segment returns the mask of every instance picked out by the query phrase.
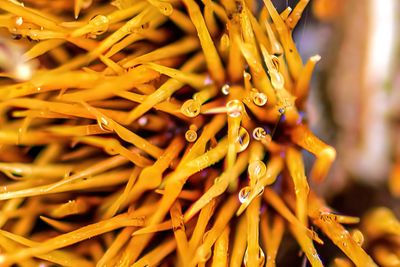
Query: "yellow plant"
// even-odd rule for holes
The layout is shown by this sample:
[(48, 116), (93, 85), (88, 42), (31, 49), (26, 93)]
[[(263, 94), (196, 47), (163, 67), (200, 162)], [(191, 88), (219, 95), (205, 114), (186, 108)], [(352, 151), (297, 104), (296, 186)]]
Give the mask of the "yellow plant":
[[(323, 182), (336, 156), (335, 149), (323, 142), (311, 132), (303, 115), (313, 70), (320, 58), (317, 54), (303, 64), (291, 34), (309, 0), (300, 0), (294, 8), (278, 13), (271, 1), (239, 0), (204, 1), (184, 0), (115, 0), (111, 4), (106, 1), (25, 1), (25, 5), (14, 0), (0, 0), (0, 27), (4, 48), (0, 47), (0, 64), (4, 71), (0, 83), (0, 171), (4, 174), (0, 179), (0, 265), (37, 266), (39, 262), (64, 266), (205, 266), (208, 262), (214, 266), (274, 266), (284, 232), (289, 230), (312, 266), (324, 266), (314, 243), (323, 244), (320, 234), (326, 236), (348, 257), (335, 260), (336, 266), (347, 266), (350, 259), (356, 266), (378, 266), (362, 247), (363, 233), (346, 231), (345, 225), (359, 223), (359, 218), (335, 214), (309, 186), (308, 177), (319, 183)], [(303, 149), (313, 154), (315, 159), (310, 175), (306, 174), (302, 153)], [(371, 226), (380, 224), (382, 232), (388, 229), (371, 215), (365, 229), (373, 234), (379, 231)], [(377, 252), (376, 261), (386, 260), (385, 253), (399, 256), (399, 249), (394, 253), (383, 248)], [(389, 233), (398, 237), (398, 221), (386, 213), (397, 227)], [(22, 46), (20, 55), (13, 47), (17, 44)]]

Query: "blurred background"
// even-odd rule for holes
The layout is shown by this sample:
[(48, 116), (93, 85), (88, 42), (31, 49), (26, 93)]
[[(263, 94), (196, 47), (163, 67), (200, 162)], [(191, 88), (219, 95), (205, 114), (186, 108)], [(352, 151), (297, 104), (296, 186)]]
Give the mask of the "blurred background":
[[(308, 105), (308, 119), (315, 133), (322, 139), (337, 148), (337, 159), (326, 183), (313, 185), (314, 189), (325, 195), (329, 204), (340, 213), (363, 217), (372, 208), (382, 206), (392, 209), (399, 219), (400, 215), (400, 60), (400, 0), (367, 0), (363, 1), (353, 0), (311, 0), (294, 35), (304, 62), (313, 55), (319, 54), (322, 58), (318, 64), (315, 72)], [(281, 12), (289, 6), (294, 7), (298, 1), (275, 0), (275, 4)], [(329, 245), (320, 248), (327, 257), (340, 254), (334, 247)], [(281, 260), (296, 252), (295, 246), (286, 248), (286, 253), (282, 253)], [(300, 255), (297, 259), (288, 260), (287, 266), (298, 266), (302, 263)], [(309, 166), (313, 158), (309, 155)]]
[[(318, 64), (314, 77), (308, 108), (308, 119), (317, 135), (337, 149), (338, 154), (334, 169), (327, 184), (318, 186), (324, 193), (333, 196), (352, 184), (356, 186), (367, 187), (362, 190), (378, 190), (394, 201), (400, 194), (393, 186), (389, 189), (389, 178), (395, 165), (400, 161), (400, 130), (399, 126), (400, 110), (400, 20), (400, 2), (396, 0), (367, 0), (362, 2), (355, 0), (312, 0), (303, 14), (302, 20), (294, 33), (296, 42), (304, 61), (318, 53), (322, 58)], [(289, 6), (293, 7), (298, 1), (282, 1), (274, 1), (279, 10), (283, 10)], [(400, 205), (395, 205), (396, 213), (400, 212)]]

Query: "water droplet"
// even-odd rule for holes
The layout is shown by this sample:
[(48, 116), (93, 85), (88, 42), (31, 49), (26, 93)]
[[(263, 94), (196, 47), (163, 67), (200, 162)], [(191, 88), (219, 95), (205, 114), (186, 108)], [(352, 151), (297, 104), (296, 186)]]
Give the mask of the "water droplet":
[(259, 141), (265, 138), (267, 135), (266, 131), (261, 127), (257, 127), (253, 130), (252, 134), (254, 139), (258, 140)]
[(265, 255), (262, 249), (260, 247), (259, 249), (259, 253), (258, 258), (259, 262), (259, 266), (264, 266), (265, 260)]
[(24, 173), (22, 169), (18, 168), (13, 168), (9, 173), (11, 178), (15, 178), (15, 179), (23, 177), (23, 173)]
[(192, 142), (196, 141), (197, 137), (197, 135), (196, 131), (195, 131), (191, 129), (187, 130), (185, 134), (185, 138), (188, 142)]
[(170, 16), (172, 14), (173, 10), (173, 8), (171, 4), (169, 3), (165, 3), (159, 2), (159, 9), (162, 14), (166, 16)]
[(253, 89), (252, 90), (250, 94), (254, 104), (258, 106), (264, 106), (267, 102), (267, 97), (264, 93), (257, 91), (259, 90)]
[(274, 55), (271, 55), (271, 60), (274, 66), (274, 67), (278, 72), (280, 68), (279, 68), (280, 66), (278, 57)]
[(242, 114), (244, 108), (242, 102), (238, 100), (231, 100), (226, 104), (227, 112), (228, 115), (233, 118), (240, 117)]
[(39, 93), (41, 91), (41, 87), (37, 87), (38, 88), (36, 89)]
[(225, 33), (224, 33), (221, 38), (220, 41), (220, 46), (221, 50), (225, 52), (226, 51), (228, 51), (230, 44), (229, 36)]
[(97, 119), (98, 125), (103, 131), (109, 132), (113, 132), (113, 130), (110, 126), (110, 124), (108, 120), (104, 117), (101, 117)]
[[(265, 255), (262, 249), (259, 247), (258, 261), (258, 266), (264, 266), (265, 262)], [(245, 266), (247, 267), (248, 265), (248, 251), (246, 248), (246, 250), (243, 261), (244, 265)]]
[(19, 0), (11, 0), (12, 3), (18, 5), (22, 7), (24, 7), (24, 3), (22, 2), (17, 1)]
[(195, 117), (200, 114), (201, 107), (199, 103), (192, 99), (190, 99), (188, 100), (182, 104), (181, 109), (181, 113), (188, 117)]
[(222, 93), (225, 95), (229, 95), (230, 89), (230, 85), (228, 84), (224, 84), (221, 88)]
[(244, 79), (250, 81), (251, 79), (251, 74), (245, 71), (243, 71), (243, 75)]
[(285, 108), (279, 108), (278, 111), (280, 114), (284, 114), (285, 112)]
[(94, 17), (89, 21), (89, 23), (92, 27), (93, 25), (93, 31), (90, 33), (97, 35), (103, 34), (104, 33), (108, 30), (109, 26), (109, 20), (107, 16), (102, 15), (98, 15)]
[(243, 151), (248, 147), (250, 140), (249, 134), (245, 128), (241, 127), (239, 130), (239, 132), (236, 144), (236, 151), (239, 153)]
[(222, 179), (221, 176), (219, 176), (214, 179), (214, 184), (216, 184), (220, 182), (221, 182)]
[(270, 74), (271, 83), (273, 87), (273, 88), (278, 89), (282, 89), (284, 86), (284, 79), (282, 75), (282, 74), (277, 71), (271, 71)]
[(364, 242), (364, 236), (360, 230), (356, 229), (352, 231), (351, 235), (354, 241), (361, 247)]
[(256, 193), (257, 191), (257, 196), (261, 196), (264, 192), (264, 187), (262, 186), (256, 189), (257, 190)]
[(250, 163), (248, 167), (248, 172), (250, 177), (253, 178), (257, 180), (264, 176), (266, 172), (266, 165), (260, 160), (255, 160)]
[(241, 203), (245, 203), (247, 200), (250, 194), (251, 188), (248, 186), (244, 187), (239, 191), (238, 197), (240, 202)]
[(197, 251), (199, 261), (201, 262), (205, 262), (209, 260), (212, 254), (211, 250), (209, 249), (206, 250), (204, 247), (205, 246), (200, 246)]
[(20, 16), (16, 18), (15, 23), (17, 26), (21, 26), (23, 23), (24, 22), (22, 16), (21, 18)]

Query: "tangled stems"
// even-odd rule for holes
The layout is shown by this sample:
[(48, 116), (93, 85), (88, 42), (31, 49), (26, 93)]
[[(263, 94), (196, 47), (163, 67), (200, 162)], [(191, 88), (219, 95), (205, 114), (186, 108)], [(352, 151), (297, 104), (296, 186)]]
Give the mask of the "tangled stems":
[[(257, 10), (257, 1), (204, 1), (114, 0), (112, 4), (79, 0), (73, 2), (45, 1), (52, 14), (33, 1), (27, 1), (25, 6), (14, 1), (0, 0), (0, 26), (11, 33), (3, 38), (8, 45), (11, 34), (19, 36), (26, 51), (19, 59), (31, 72), (31, 77), (21, 81), (14, 66), (0, 62), (6, 78), (0, 81), (0, 143), (1, 147), (0, 178), (0, 265), (24, 264), (33, 266), (43, 261), (68, 266), (151, 266), (163, 263), (169, 266), (239, 266), (275, 266), (285, 232), (290, 232), (312, 266), (322, 266), (326, 260), (319, 256), (315, 244), (324, 244), (319, 235), (326, 235), (348, 257), (334, 262), (350, 260), (358, 266), (373, 266), (391, 251), (379, 248), (372, 259), (363, 248), (363, 230), (378, 236), (387, 229), (371, 214), (362, 230), (350, 235), (344, 225), (358, 223), (358, 218), (335, 214), (313, 190), (308, 177), (320, 184), (324, 181), (336, 156), (335, 150), (312, 133), (303, 112), (314, 68), (320, 58), (317, 54), (303, 64), (292, 37), (292, 32), (308, 2), (303, 1), (279, 14), (270, 0), (265, 0), (261, 8)], [(316, 157), (310, 174), (306, 172), (302, 153), (305, 149)], [(386, 212), (384, 219), (398, 225), (398, 220)], [(45, 226), (35, 225), (40, 219), (46, 222)], [(389, 233), (398, 236), (397, 227)]]

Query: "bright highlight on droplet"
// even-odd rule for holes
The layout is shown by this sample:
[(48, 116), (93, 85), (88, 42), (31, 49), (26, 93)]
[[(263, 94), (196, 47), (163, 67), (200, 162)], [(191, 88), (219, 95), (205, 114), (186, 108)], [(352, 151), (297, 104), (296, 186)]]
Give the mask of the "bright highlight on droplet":
[(195, 117), (200, 114), (201, 107), (199, 103), (192, 99), (188, 99), (181, 107), (181, 113), (190, 118)]
[(194, 130), (190, 130), (190, 129), (186, 131), (185, 135), (185, 139), (189, 142), (194, 142), (197, 138), (197, 134)]
[(23, 23), (23, 18), (21, 17), (17, 17), (15, 21), (15, 23), (17, 26), (21, 26)]
[[(260, 248), (262, 247), (259, 247), (258, 260), (257, 258), (258, 262), (258, 266), (260, 267), (265, 265), (265, 255), (262, 249)], [(243, 261), (245, 267), (249, 266), (248, 263), (249, 259), (248, 258), (248, 250), (246, 249), (245, 255)]]
[(256, 160), (252, 162), (251, 162), (248, 167), (248, 172), (250, 177), (255, 179), (257, 180), (264, 176), (266, 172), (266, 165), (260, 160)]
[(236, 151), (239, 153), (243, 151), (248, 147), (250, 140), (249, 134), (248, 134), (247, 130), (243, 127), (242, 126), (239, 130), (239, 132), (236, 143)]
[(94, 30), (93, 28), (92, 34), (99, 35), (104, 33), (108, 30), (109, 26), (109, 20), (107, 16), (102, 15), (98, 15), (96, 16), (90, 20), (89, 24), (93, 26)]
[(193, 142), (197, 140), (197, 127), (193, 124), (194, 125), (190, 125), (189, 130), (188, 129), (185, 133), (185, 139), (189, 142)]
[(251, 80), (251, 74), (245, 71), (244, 70), (243, 75), (244, 79), (247, 80)]
[(98, 125), (102, 130), (107, 132), (111, 132), (113, 131), (111, 127), (110, 129), (110, 124), (108, 120), (104, 117), (101, 117), (97, 119), (98, 123)]
[(271, 71), (270, 73), (271, 83), (274, 89), (282, 89), (284, 86), (284, 79), (282, 74), (277, 71)]
[(253, 130), (252, 134), (254, 139), (259, 141), (265, 138), (267, 135), (266, 131), (261, 127), (257, 127)]
[(230, 91), (230, 85), (226, 84), (221, 87), (221, 92), (225, 95), (229, 95)]
[(235, 118), (241, 116), (244, 108), (242, 102), (238, 100), (231, 100), (226, 104), (227, 112), (228, 116)]
[(250, 94), (254, 104), (258, 106), (264, 106), (267, 102), (267, 97), (264, 93), (260, 92), (256, 89), (252, 89), (251, 93)]
[(245, 203), (248, 198), (250, 194), (251, 190), (252, 189), (248, 186), (244, 187), (239, 191), (239, 192), (238, 196), (240, 203)]

